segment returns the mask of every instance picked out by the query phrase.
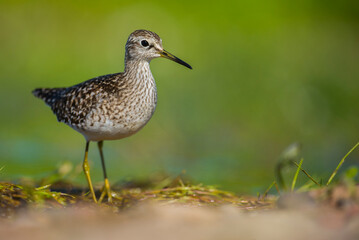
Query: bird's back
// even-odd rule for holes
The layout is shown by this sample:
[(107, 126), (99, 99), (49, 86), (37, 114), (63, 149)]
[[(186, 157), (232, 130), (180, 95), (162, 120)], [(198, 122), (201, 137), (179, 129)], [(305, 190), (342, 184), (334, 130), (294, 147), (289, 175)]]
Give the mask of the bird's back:
[(33, 95), (43, 100), (52, 110), (57, 117), (58, 121), (63, 122), (71, 126), (81, 128), (87, 114), (96, 106), (98, 102), (104, 99), (109, 95), (118, 89), (121, 85), (118, 80), (121, 79), (122, 73), (115, 73), (94, 78), (68, 88), (38, 88), (33, 91)]

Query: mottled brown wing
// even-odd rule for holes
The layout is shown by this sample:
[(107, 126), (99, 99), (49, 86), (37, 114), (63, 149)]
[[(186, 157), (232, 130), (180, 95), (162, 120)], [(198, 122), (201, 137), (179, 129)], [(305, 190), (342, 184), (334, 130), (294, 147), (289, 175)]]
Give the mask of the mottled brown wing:
[(46, 104), (50, 106), (52, 110), (57, 117), (58, 121), (80, 128), (85, 120), (88, 113), (95, 107), (100, 99), (105, 99), (109, 94), (113, 94), (116, 89), (115, 84), (122, 73), (117, 73), (115, 74), (111, 74), (91, 79), (74, 86), (66, 88), (40, 88), (33, 91), (34, 95), (45, 101)]

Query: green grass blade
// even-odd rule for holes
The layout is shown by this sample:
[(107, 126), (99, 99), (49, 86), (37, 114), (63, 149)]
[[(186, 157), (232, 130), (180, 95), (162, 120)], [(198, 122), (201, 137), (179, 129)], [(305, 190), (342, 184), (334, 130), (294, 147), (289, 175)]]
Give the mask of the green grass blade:
[(295, 185), (300, 171), (303, 161), (303, 157), (300, 161), (299, 165), (298, 166), (292, 182), (291, 191), (294, 191)]
[(344, 156), (334, 171), (330, 177), (326, 185), (328, 186), (331, 182), (333, 178), (334, 178), (338, 171), (340, 167), (341, 167), (348, 155), (352, 152), (359, 146), (359, 142)]
[[(316, 185), (320, 186), (323, 185), (319, 183), (312, 177), (303, 169), (300, 167), (300, 169), (310, 180), (316, 184)], [(300, 166), (294, 161), (291, 162), (296, 165), (298, 167)]]
[(313, 189), (314, 184), (315, 185), (313, 181), (308, 181), (307, 183), (301, 186), (297, 189), (297, 192), (307, 192), (312, 189)]
[(265, 198), (272, 187), (275, 186), (278, 193), (279, 194), (280, 194), (278, 186), (276, 182), (277, 181), (273, 181), (271, 185), (267, 188), (263, 195), (263, 198)]

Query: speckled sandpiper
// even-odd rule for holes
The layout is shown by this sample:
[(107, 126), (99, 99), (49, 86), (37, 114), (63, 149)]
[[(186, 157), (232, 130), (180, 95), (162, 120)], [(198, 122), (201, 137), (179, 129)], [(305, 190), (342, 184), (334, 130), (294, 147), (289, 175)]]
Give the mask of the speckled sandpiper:
[(107, 177), (103, 153), (102, 149), (104, 140), (113, 140), (125, 138), (137, 132), (146, 125), (152, 116), (155, 110), (157, 102), (157, 94), (156, 85), (149, 66), (151, 60), (155, 58), (162, 57), (172, 60), (191, 69), (191, 66), (163, 49), (161, 39), (156, 33), (145, 30), (137, 30), (130, 34), (125, 47), (125, 72), (106, 75), (97, 77), (67, 88), (39, 88), (34, 90), (33, 94), (37, 97), (45, 101), (46, 104), (51, 107), (59, 122), (63, 122), (83, 135), (86, 140), (85, 154), (83, 164), (83, 169), (94, 201), (97, 202), (90, 176), (90, 169), (88, 161), (88, 151), (90, 141), (97, 141), (101, 159), (104, 177), (104, 187), (98, 202), (101, 202), (106, 195), (109, 202), (113, 201), (109, 182)]

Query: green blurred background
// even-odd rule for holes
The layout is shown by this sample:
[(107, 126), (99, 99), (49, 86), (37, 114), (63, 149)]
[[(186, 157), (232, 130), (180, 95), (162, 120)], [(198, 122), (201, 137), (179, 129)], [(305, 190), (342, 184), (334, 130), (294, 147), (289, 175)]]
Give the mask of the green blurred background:
[[(57, 123), (56, 118), (45, 104), (31, 95), (31, 90), (37, 87), (58, 87), (69, 86), (100, 75), (123, 71), (124, 46), (129, 34), (136, 29), (154, 30), (162, 38), (165, 49), (192, 65), (192, 71), (165, 59), (152, 60), (151, 67), (158, 88), (158, 105), (155, 115), (144, 129), (128, 139), (105, 142), (105, 154), (111, 183), (127, 179), (144, 179), (160, 172), (176, 176), (185, 170), (186, 176), (196, 182), (218, 185), (225, 189), (243, 193), (251, 193), (265, 189), (274, 179), (274, 167), (282, 151), (294, 141), (303, 145), (304, 168), (319, 177), (327, 178), (343, 155), (358, 141), (359, 113), (359, 1), (264, 1), (94, 1), (65, 1), (0, 1), (0, 110), (0, 166), (4, 166), (0, 174), (0, 180), (14, 180), (25, 176), (41, 178), (50, 174), (61, 162), (68, 161), (78, 164), (82, 162), (85, 142), (82, 136), (64, 124)], [(90, 148), (93, 180), (102, 181), (100, 159), (94, 143)], [(347, 165), (359, 165), (359, 150), (348, 157)], [(77, 181), (85, 185), (85, 178), (79, 174)]]

